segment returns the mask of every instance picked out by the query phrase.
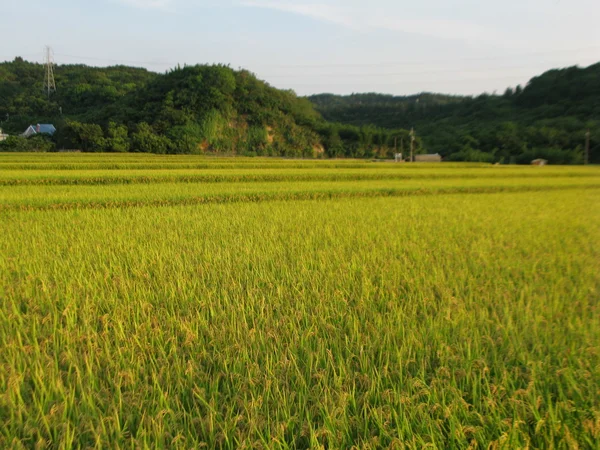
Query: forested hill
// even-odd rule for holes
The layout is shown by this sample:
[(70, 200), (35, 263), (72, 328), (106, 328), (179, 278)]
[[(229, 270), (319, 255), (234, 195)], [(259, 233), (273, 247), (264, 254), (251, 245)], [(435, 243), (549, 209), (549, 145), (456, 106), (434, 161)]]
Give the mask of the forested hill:
[[(586, 129), (591, 131), (592, 160), (600, 163), (600, 63), (584, 69), (572, 68), (551, 71), (533, 79), (525, 88), (508, 89), (504, 94), (467, 97), (432, 94), (398, 97), (376, 94), (362, 94), (345, 97), (324, 94), (307, 98), (298, 97), (294, 92), (276, 89), (247, 71), (208, 65), (177, 67), (162, 75), (139, 68), (119, 66), (101, 68), (82, 65), (59, 65), (55, 67), (57, 91), (48, 96), (44, 91), (44, 66), (16, 58), (10, 62), (0, 63), (0, 128), (12, 136), (0, 144), (0, 151), (50, 150), (60, 148), (94, 151), (133, 151), (163, 153), (217, 153), (279, 156), (393, 158), (395, 141), (403, 153), (408, 153), (408, 130), (414, 126), (417, 134), (415, 153), (438, 152), (447, 160), (527, 163), (536, 158), (547, 158), (553, 163), (582, 163)], [(58, 130), (52, 140), (16, 138), (29, 124), (52, 123)]]
[[(300, 156), (393, 157), (393, 141), (409, 137), (406, 130), (379, 129), (374, 126), (340, 126), (325, 122), (307, 98), (298, 98), (294, 92), (275, 89), (245, 70), (234, 70), (226, 66), (204, 65), (178, 67), (164, 74), (158, 74), (142, 69), (121, 66), (100, 68), (77, 65), (58, 65), (55, 69), (57, 91), (49, 96), (44, 92), (44, 66), (17, 58), (13, 61), (0, 64), (0, 126), (4, 131), (15, 135), (23, 132), (29, 124), (53, 123), (58, 130), (51, 142), (11, 138), (0, 145), (0, 150), (46, 150), (56, 148), (79, 149), (86, 151), (132, 151), (162, 153), (219, 153), (253, 155)], [(418, 139), (417, 150), (423, 151)]]
[(534, 156), (545, 157), (554, 162), (574, 163), (581, 161), (586, 129), (591, 131), (592, 159), (600, 163), (600, 63), (584, 68), (573, 67), (549, 71), (533, 79), (524, 87), (510, 88), (502, 95), (482, 95), (475, 97), (462, 97), (427, 93), (403, 97), (378, 94), (357, 94), (346, 96), (323, 94), (310, 97), (311, 101), (327, 120), (356, 125), (370, 124), (390, 128), (414, 128), (423, 141), (428, 151), (438, 152), (450, 159), (480, 160), (484, 161), (511, 160), (523, 162)]
[[(60, 108), (69, 116), (92, 114), (101, 106), (119, 101), (123, 96), (142, 87), (159, 75), (145, 69), (122, 66), (107, 67), (100, 69), (83, 65), (57, 65), (54, 70), (58, 90), (48, 98), (44, 91), (45, 70), (43, 65), (25, 61), (20, 57), (11, 62), (0, 63), (0, 118), (3, 122), (3, 128), (12, 132), (17, 132), (30, 124), (53, 120), (60, 116)], [(9, 121), (5, 120), (8, 113)]]

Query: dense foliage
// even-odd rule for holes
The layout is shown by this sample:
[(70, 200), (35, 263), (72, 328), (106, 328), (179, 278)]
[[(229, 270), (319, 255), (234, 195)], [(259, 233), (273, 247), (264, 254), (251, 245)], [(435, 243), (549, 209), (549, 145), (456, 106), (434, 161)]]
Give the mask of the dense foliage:
[(59, 129), (52, 143), (40, 140), (29, 142), (17, 137), (0, 143), (0, 151), (78, 149), (88, 152), (136, 152), (193, 154), (218, 153), (257, 156), (391, 158), (395, 152), (409, 153), (409, 128), (416, 128), (415, 153), (439, 153), (451, 161), (504, 162), (528, 163), (535, 158), (548, 159), (551, 163), (572, 164), (582, 163), (586, 129), (591, 131), (591, 160), (600, 163), (600, 64), (581, 69), (576, 67), (550, 71), (534, 79), (524, 88), (508, 89), (502, 96), (485, 94), (477, 97), (462, 97), (434, 94), (399, 97), (377, 94), (357, 94), (345, 97), (326, 94), (300, 99), (294, 92), (275, 89), (245, 70), (234, 70), (225, 66), (194, 66), (178, 67), (164, 74), (155, 74), (144, 69), (121, 66), (97, 68), (80, 65), (56, 66), (57, 91), (48, 96), (43, 92), (44, 66), (17, 59), (0, 64), (0, 127), (11, 134), (20, 134), (30, 124), (52, 122)]
[(398, 97), (376, 94), (357, 94), (349, 96), (339, 96), (328, 94), (317, 95), (309, 98), (326, 119), (356, 125), (372, 124), (387, 128), (408, 128), (415, 127), (428, 151), (438, 152), (450, 160), (524, 162), (540, 157), (555, 163), (578, 163), (582, 161), (585, 142), (585, 133), (589, 128), (591, 135), (591, 155), (593, 161), (600, 162), (600, 63), (584, 68), (573, 67), (559, 70), (552, 70), (532, 79), (525, 88), (510, 88), (502, 95), (481, 95), (477, 97), (456, 97), (433, 94), (424, 94), (406, 97)]
[[(206, 152), (251, 155), (310, 157), (392, 157), (394, 143), (409, 135), (406, 130), (391, 130), (369, 126), (338, 125), (324, 122), (307, 99), (297, 97), (294, 92), (275, 89), (245, 70), (234, 70), (225, 66), (205, 66), (179, 67), (165, 74), (155, 74), (142, 69), (123, 67), (94, 68), (80, 65), (56, 67), (57, 91), (48, 96), (43, 93), (44, 67), (18, 58), (11, 62), (0, 64), (0, 113), (3, 128), (12, 133), (20, 133), (31, 123), (49, 122), (57, 125), (56, 148), (79, 149), (88, 152), (136, 152), (197, 154)], [(31, 147), (16, 138), (0, 145), (0, 150), (20, 150)], [(420, 140), (416, 144), (416, 152), (421, 151)]]

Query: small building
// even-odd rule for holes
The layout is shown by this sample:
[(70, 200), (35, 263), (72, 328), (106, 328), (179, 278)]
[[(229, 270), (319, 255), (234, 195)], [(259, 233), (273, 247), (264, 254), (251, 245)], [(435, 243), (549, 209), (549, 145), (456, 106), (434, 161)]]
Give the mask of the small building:
[(56, 128), (51, 124), (39, 124), (35, 125), (30, 125), (21, 136), (28, 137), (39, 134), (45, 134), (52, 135), (56, 132)]
[(437, 154), (422, 154), (414, 155), (414, 162), (441, 162), (442, 158), (440, 154), (436, 153)]
[(548, 164), (548, 160), (542, 159), (536, 159), (532, 161), (531, 160), (531, 165), (533, 165), (544, 166)]
[(8, 134), (4, 134), (2, 129), (0, 127), (0, 141), (3, 141), (7, 139), (9, 135)]

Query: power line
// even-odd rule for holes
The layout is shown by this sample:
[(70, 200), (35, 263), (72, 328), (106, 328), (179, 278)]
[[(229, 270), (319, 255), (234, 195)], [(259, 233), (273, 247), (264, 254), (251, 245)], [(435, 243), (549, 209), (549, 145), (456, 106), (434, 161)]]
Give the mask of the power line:
[(123, 63), (136, 64), (159, 65), (169, 65), (174, 66), (181, 63), (170, 62), (148, 61), (139, 61), (127, 60), (104, 58), (84, 56), (70, 55), (59, 53), (57, 55), (70, 58), (76, 58), (86, 60), (104, 61), (108, 62)]
[[(467, 75), (473, 75), (481, 72), (484, 76), (486, 71), (494, 71), (516, 69), (527, 70), (523, 65), (515, 66), (501, 66), (467, 69), (440, 69), (398, 72), (372, 73), (347, 72), (341, 73), (308, 73), (304, 72), (300, 74), (271, 74), (253, 70), (252, 71), (262, 78), (269, 80), (283, 79), (329, 77), (341, 79), (346, 78), (389, 77), (404, 77), (412, 75), (417, 76), (432, 74), (447, 73), (459, 73)], [(167, 62), (111, 59), (63, 54), (57, 54), (64, 57), (85, 59), (99, 61), (120, 63), (139, 64), (166, 66), (175, 66), (181, 63)], [(486, 77), (487, 81), (495, 80), (520, 79), (529, 77), (529, 74), (519, 75), (508, 75), (497, 77)], [(467, 76), (456, 80), (444, 79), (445, 82), (463, 81), (471, 79), (478, 79), (475, 77)], [(402, 82), (410, 82), (413, 80), (403, 78)], [(312, 84), (302, 83), (301, 86), (312, 86)], [(438, 61), (432, 61), (431, 64), (436, 64)], [(422, 81), (422, 79), (414, 80), (415, 81)], [(481, 58), (487, 60), (492, 58)], [(300, 86), (296, 82), (295, 86)], [(452, 60), (455, 62), (461, 60)], [(371, 65), (365, 65), (366, 68)]]
[[(448, 63), (472, 61), (482, 61), (537, 56), (570, 53), (589, 50), (599, 50), (600, 46), (588, 47), (569, 49), (511, 54), (496, 56), (461, 58), (442, 60), (400, 61), (391, 61), (375, 63), (351, 63), (329, 64), (301, 64), (279, 65), (261, 65), (262, 67), (275, 68), (290, 68), (294, 69), (301, 68), (321, 68), (344, 67), (371, 67), (394, 66), (424, 65), (431, 64)], [(158, 65), (169, 65), (174, 66), (182, 62), (162, 61), (148, 61), (121, 59), (104, 58), (57, 53), (57, 55), (70, 58), (76, 58), (84, 60), (90, 60), (120, 63)]]
[(521, 69), (526, 70), (527, 68), (522, 65), (517, 66), (505, 66), (465, 69), (446, 69), (424, 70), (417, 71), (395, 72), (360, 73), (356, 72), (324, 73), (281, 74), (261, 74), (262, 76), (270, 78), (321, 77), (335, 77), (339, 78), (344, 77), (379, 77), (394, 76), (417, 75), (440, 73), (461, 73), (465, 74), (482, 73), (488, 71), (493, 71), (517, 69)]
[[(426, 80), (421, 79), (423, 78), (406, 79), (396, 80), (404, 83), (421, 82), (425, 81), (430, 82), (439, 81), (443, 81), (444, 83), (451, 82), (478, 81), (501, 81), (511, 79), (515, 80), (520, 79), (527, 78), (527, 76), (521, 75), (508, 75), (501, 77), (486, 77), (481, 79), (469, 78), (446, 79)], [(294, 86), (302, 86), (306, 87), (315, 86), (323, 86), (323, 83), (294, 83)], [(336, 81), (334, 85), (340, 85), (345, 84), (356, 85), (356, 80), (345, 83), (342, 81)]]
[[(485, 75), (485, 71), (493, 71), (515, 69), (524, 69), (523, 65), (516, 66), (512, 66), (463, 69), (439, 69), (396, 72), (361, 73), (356, 71), (346, 71), (342, 73), (326, 73), (276, 74), (261, 73), (255, 70), (250, 70), (265, 79), (282, 79), (328, 77), (334, 77), (339, 79), (348, 78), (391, 77), (403, 77), (401, 81), (405, 83), (424, 80), (420, 78), (412, 80), (404, 77), (441, 73), (460, 73), (466, 75), (474, 75), (478, 73)], [(433, 60), (429, 61), (411, 61), (371, 63), (302, 65), (263, 65), (262, 67), (275, 67), (295, 69), (304, 68), (332, 68), (398, 66), (414, 66), (428, 64), (435, 65), (445, 62), (440, 60)], [(82, 56), (56, 53), (63, 57), (85, 60), (109, 62), (124, 64), (134, 64), (160, 66), (176, 66), (181, 63), (165, 61), (148, 61), (121, 59), (104, 58), (89, 56)], [(476, 61), (495, 60), (504, 58), (529, 56), (546, 54), (555, 54), (567, 52), (574, 52), (592, 49), (600, 49), (600, 46), (566, 50), (557, 50), (549, 52), (533, 52), (508, 55), (500, 57), (458, 58), (445, 61), (451, 63), (466, 61)], [(44, 87), (49, 94), (57, 89), (54, 83), (53, 63), (46, 53), (45, 57), (46, 73), (46, 82)], [(499, 77), (486, 77), (486, 81), (498, 80), (522, 79), (529, 75), (507, 75)], [(472, 76), (466, 76), (459, 79), (444, 79), (444, 82), (456, 82), (479, 79)], [(300, 83), (293, 83), (297, 87), (323, 86), (322, 84)], [(344, 84), (343, 81), (338, 80), (335, 84)]]
[(17, 57), (24, 57), (35, 56), (39, 57), (39, 52), (35, 52), (37, 53), (32, 53), (13, 55), (1, 55), (0, 58), (6, 58), (6, 60), (10, 59), (14, 60)]
[(424, 65), (434, 63), (446, 63), (472, 61), (494, 60), (524, 57), (570, 53), (589, 50), (600, 50), (600, 46), (594, 46), (590, 47), (547, 51), (541, 52), (518, 53), (496, 56), (475, 57), (465, 58), (458, 58), (443, 60), (400, 61), (391, 61), (375, 63), (348, 63), (332, 64), (286, 65), (265, 65), (262, 67), (283, 68), (312, 68), (335, 67), (374, 67), (389, 66)]

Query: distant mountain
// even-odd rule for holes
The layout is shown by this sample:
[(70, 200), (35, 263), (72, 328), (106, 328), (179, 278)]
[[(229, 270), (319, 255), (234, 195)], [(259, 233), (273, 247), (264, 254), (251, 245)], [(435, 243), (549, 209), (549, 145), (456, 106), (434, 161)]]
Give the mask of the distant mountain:
[[(408, 136), (408, 131), (380, 129), (376, 127), (339, 126), (325, 122), (307, 99), (297, 97), (294, 92), (275, 89), (249, 72), (218, 65), (203, 65), (178, 67), (164, 74), (156, 74), (143, 69), (120, 66), (101, 68), (78, 65), (56, 66), (55, 71), (57, 90), (49, 96), (43, 90), (44, 66), (16, 58), (13, 62), (0, 63), (0, 127), (12, 134), (22, 133), (29, 124), (54, 123), (58, 130), (52, 139), (59, 148), (77, 148), (87, 151), (137, 151), (161, 153), (187, 153), (222, 152), (230, 154), (296, 156), (392, 157), (394, 140)], [(43, 148), (38, 141), (27, 143), (14, 138), (3, 143), (0, 150), (27, 150)], [(417, 150), (422, 150), (418, 139)]]
[(408, 96), (396, 96), (374, 93), (366, 93), (362, 94), (354, 94), (347, 96), (340, 96), (332, 94), (320, 94), (309, 97), (310, 100), (325, 118), (342, 123), (350, 123), (355, 125), (376, 124), (389, 128), (394, 128), (401, 120), (409, 125), (413, 124), (415, 118), (440, 112), (445, 115), (449, 106), (457, 105), (464, 101), (465, 97), (425, 93)]
[(213, 153), (317, 157), (391, 158), (395, 150), (408, 154), (409, 129), (414, 127), (417, 135), (415, 153), (438, 152), (447, 160), (526, 163), (538, 157), (549, 159), (553, 163), (582, 163), (585, 131), (590, 129), (593, 160), (600, 162), (600, 63), (590, 67), (553, 70), (531, 80), (525, 88), (508, 89), (503, 96), (489, 95), (465, 97), (426, 93), (403, 97), (371, 93), (340, 96), (324, 94), (301, 99), (293, 91), (277, 90), (247, 71), (208, 65), (177, 67), (162, 75), (145, 69), (121, 66), (100, 68), (81, 65), (60, 65), (55, 67), (57, 91), (48, 96), (43, 89), (45, 66), (16, 58), (10, 62), (0, 63), (0, 128), (13, 135), (21, 133), (31, 124), (53, 123), (59, 131), (43, 146), (40, 139), (27, 141), (12, 138), (0, 144), (0, 151), (58, 148), (77, 148), (87, 151), (139, 151), (161, 153)]
[(511, 160), (524, 162), (534, 154), (547, 157), (555, 162), (573, 163), (581, 161), (586, 130), (590, 129), (592, 137), (591, 147), (594, 161), (600, 162), (600, 63), (584, 68), (573, 67), (552, 70), (532, 79), (525, 88), (507, 89), (504, 95), (483, 95), (476, 97), (465, 97), (426, 93), (402, 97), (371, 93), (342, 96), (325, 94), (308, 97), (326, 120), (359, 126), (368, 124), (388, 128), (414, 128), (428, 151), (438, 152), (450, 159)]

